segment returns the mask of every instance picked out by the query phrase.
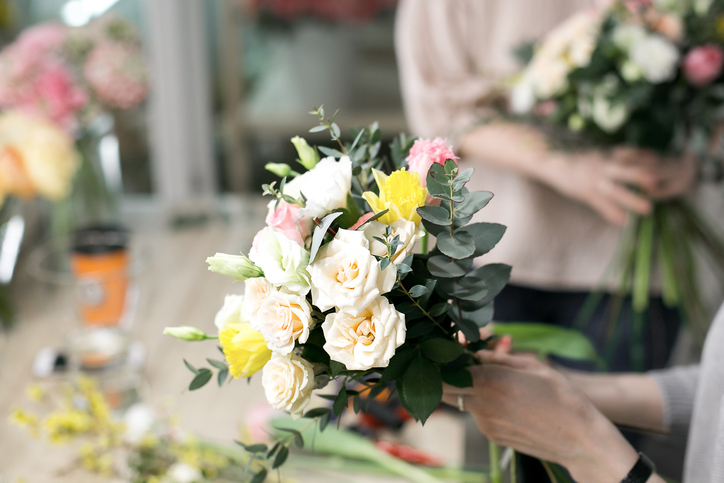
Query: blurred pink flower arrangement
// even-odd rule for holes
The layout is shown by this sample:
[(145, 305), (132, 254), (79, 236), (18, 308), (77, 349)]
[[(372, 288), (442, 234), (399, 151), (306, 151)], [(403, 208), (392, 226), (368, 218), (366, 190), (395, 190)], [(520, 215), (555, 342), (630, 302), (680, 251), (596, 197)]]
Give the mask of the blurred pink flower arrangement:
[(334, 22), (360, 23), (369, 21), (386, 10), (392, 9), (396, 4), (397, 0), (247, 0), (248, 5), (255, 10), (268, 13), (287, 21), (294, 20), (303, 17), (311, 17)]
[(41, 24), (27, 29), (15, 41), (0, 52), (0, 109), (18, 109), (27, 113), (49, 119), (71, 134), (75, 133), (101, 111), (107, 109), (129, 109), (143, 102), (147, 94), (147, 75), (138, 37), (128, 22), (115, 16), (98, 20), (85, 27), (73, 28), (54, 23)]

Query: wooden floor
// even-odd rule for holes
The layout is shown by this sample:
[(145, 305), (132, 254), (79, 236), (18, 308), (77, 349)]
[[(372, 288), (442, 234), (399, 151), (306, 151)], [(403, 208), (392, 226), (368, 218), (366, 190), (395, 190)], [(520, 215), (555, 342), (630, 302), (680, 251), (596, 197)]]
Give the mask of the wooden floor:
[[(161, 335), (164, 326), (193, 325), (214, 333), (213, 319), (226, 293), (240, 293), (242, 285), (206, 270), (205, 258), (217, 252), (236, 253), (248, 250), (254, 234), (262, 227), (266, 210), (261, 196), (248, 199), (227, 200), (224, 204), (224, 216), (205, 223), (172, 230), (151, 206), (140, 204), (131, 208), (128, 223), (134, 231), (134, 243), (145, 251), (148, 263), (145, 272), (139, 277), (140, 301), (130, 335), (145, 347), (147, 355), (143, 377), (142, 396), (144, 401), (159, 410), (163, 409), (179, 415), (182, 428), (203, 438), (219, 442), (230, 442), (239, 436), (239, 428), (249, 407), (266, 402), (257, 377), (250, 383), (238, 381), (221, 389), (211, 384), (193, 393), (186, 390), (191, 374), (183, 365), (182, 358), (201, 366), (207, 357), (219, 357), (214, 343), (186, 343)], [(9, 482), (15, 483), (21, 476), (27, 483), (108, 481), (78, 470), (62, 478), (54, 475), (71, 460), (75, 448), (53, 446), (33, 439), (24, 431), (8, 424), (7, 416), (12, 406), (34, 407), (25, 397), (25, 388), (32, 382), (31, 367), (35, 355), (43, 347), (61, 347), (65, 336), (78, 323), (59, 314), (40, 285), (24, 273), (19, 274), (22, 289), (18, 291), (19, 323), (6, 337), (0, 348), (0, 474)], [(424, 429), (412, 424), (401, 437), (443, 457), (451, 463), (461, 463), (464, 443), (462, 421), (453, 415), (442, 413), (433, 417)], [(341, 480), (333, 473), (308, 472), (297, 475), (296, 481), (317, 481), (382, 482), (388, 480), (375, 476), (357, 478), (347, 475)]]

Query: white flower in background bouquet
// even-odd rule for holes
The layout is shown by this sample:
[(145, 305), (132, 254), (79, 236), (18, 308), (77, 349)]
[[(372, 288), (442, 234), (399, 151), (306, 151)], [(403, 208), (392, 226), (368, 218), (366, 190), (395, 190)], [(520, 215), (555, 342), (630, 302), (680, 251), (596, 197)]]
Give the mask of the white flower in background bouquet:
[[(492, 319), (492, 301), (509, 279), (510, 267), (502, 264), (474, 265), (475, 259), (491, 250), (501, 238), (506, 228), (495, 223), (470, 223), (472, 216), (489, 203), (492, 193), (467, 191), (465, 185), (474, 172), (458, 170), (455, 155), (442, 139), (412, 141), (401, 135), (391, 144), (391, 157), (380, 156), (381, 134), (376, 125), (353, 132), (355, 139), (350, 145), (341, 143), (339, 126), (316, 109), (321, 123), (311, 131), (328, 130), (340, 149), (319, 147), (325, 158), (298, 136), (293, 139), (304, 174), (280, 163), (266, 166), (284, 177), (279, 184), (264, 185), (264, 194), (272, 197), (265, 226), (255, 237), (249, 256), (217, 254), (207, 260), (211, 270), (244, 282), (244, 295), (228, 295), (215, 320), (225, 361), (209, 360), (213, 367), (198, 369), (187, 363), (194, 374), (190, 390), (204, 386), (216, 372), (219, 386), (229, 377), (249, 377), (261, 370), (263, 389), (270, 405), (293, 416), (318, 419), (322, 430), (351, 403), (356, 413), (388, 387), (395, 390), (404, 409), (423, 424), (441, 403), (443, 381), (456, 386), (471, 386), (472, 378), (466, 367), (477, 362), (474, 353), (488, 343), (480, 338), (480, 329)], [(270, 448), (265, 445), (242, 445), (261, 460), (268, 459), (274, 469), (285, 461), (291, 441), (303, 441), (300, 431), (290, 429), (291, 435)], [(190, 341), (218, 338), (197, 328), (167, 328), (165, 333)], [(333, 407), (308, 409), (313, 392), (324, 390)], [(536, 341), (526, 337), (522, 324), (505, 326), (504, 331), (517, 330), (519, 344), (536, 350)], [(577, 348), (595, 354), (589, 343), (576, 334), (566, 334)], [(415, 474), (415, 481), (438, 481), (423, 472)], [(428, 251), (428, 233), (436, 237), (436, 246)], [(267, 474), (265, 469), (255, 474), (261, 482)], [(458, 336), (463, 334), (468, 344), (460, 343)]]

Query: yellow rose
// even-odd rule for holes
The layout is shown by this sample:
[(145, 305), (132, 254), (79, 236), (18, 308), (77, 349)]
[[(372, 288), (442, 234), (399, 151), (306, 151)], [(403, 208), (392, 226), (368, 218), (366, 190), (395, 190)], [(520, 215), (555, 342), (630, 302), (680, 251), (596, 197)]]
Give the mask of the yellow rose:
[(373, 169), (373, 174), (379, 189), (379, 196), (371, 192), (366, 192), (362, 195), (374, 212), (378, 213), (386, 209), (390, 211), (378, 219), (381, 223), (389, 225), (401, 218), (414, 222), (415, 224), (419, 224), (421, 220), (420, 216), (416, 213), (417, 208), (424, 206), (428, 195), (427, 190), (423, 187), (418, 173), (408, 172), (403, 168), (392, 173), (388, 176), (380, 171)]
[(63, 131), (52, 123), (15, 111), (8, 111), (0, 115), (0, 193), (25, 197), (40, 195), (52, 200), (62, 199), (69, 193), (72, 179), (79, 165), (79, 158), (72, 139)]
[(243, 322), (230, 327), (226, 328), (220, 332), (219, 337), (225, 357), (229, 365), (230, 373), (234, 378), (245, 377), (249, 377), (263, 368), (271, 358), (272, 351), (267, 347), (267, 345), (262, 334), (252, 329), (248, 323)]

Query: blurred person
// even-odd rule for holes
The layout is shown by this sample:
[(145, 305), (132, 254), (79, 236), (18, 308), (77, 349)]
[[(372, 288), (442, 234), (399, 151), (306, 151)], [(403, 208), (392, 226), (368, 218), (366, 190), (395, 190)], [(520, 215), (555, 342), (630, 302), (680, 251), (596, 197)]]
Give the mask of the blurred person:
[[(567, 152), (550, 149), (545, 136), (533, 126), (496, 120), (503, 83), (521, 69), (512, 52), (521, 45), (539, 40), (572, 14), (597, 5), (598, 0), (401, 0), (398, 7), (395, 39), (406, 118), (413, 134), (422, 137), (446, 137), (461, 157), (461, 168), (473, 167), (477, 170), (469, 185), (470, 191), (489, 190), (496, 195), (478, 221), (498, 222), (508, 227), (502, 241), (485, 257), (487, 262), (509, 263), (513, 268), (509, 285), (496, 297), (494, 321), (534, 321), (572, 328), (593, 291), (598, 290), (612, 261), (629, 212), (648, 215), (652, 208), (652, 201), (682, 196), (690, 191), (698, 173), (694, 159), (663, 163), (653, 153), (624, 146), (608, 151)], [(666, 366), (682, 320), (677, 310), (665, 307), (659, 295), (652, 294), (641, 340), (633, 340), (633, 314), (630, 298), (626, 299), (614, 328), (609, 326), (612, 293), (605, 293), (584, 329), (601, 354), (606, 353), (608, 371), (620, 372), (633, 370), (631, 347), (636, 342), (643, 346), (645, 371)], [(523, 466), (528, 481), (545, 481), (533, 478), (535, 464), (525, 459)], [(593, 371), (593, 365), (576, 367)], [(558, 361), (572, 366), (571, 361)]]
[(718, 483), (724, 481), (724, 355), (720, 348), (724, 343), (724, 304), (716, 316), (707, 336), (700, 365), (678, 367), (641, 374), (589, 374), (558, 371), (531, 356), (507, 354), (509, 343), (490, 351), (478, 352), (483, 365), (470, 368), (475, 384), (470, 388), (444, 387), (444, 401), (469, 411), (482, 431), (494, 442), (566, 467), (577, 481), (588, 483), (642, 482), (663, 483), (664, 479), (654, 473), (649, 477), (629, 478), (635, 464), (646, 473), (646, 463), (637, 463), (639, 456), (611, 422), (644, 429), (672, 432), (688, 431), (689, 443), (686, 450), (685, 467), (683, 483)]

